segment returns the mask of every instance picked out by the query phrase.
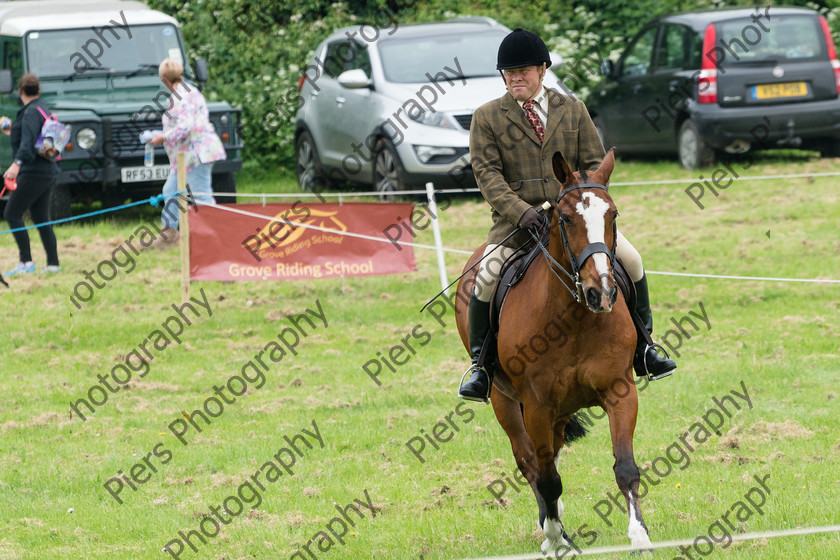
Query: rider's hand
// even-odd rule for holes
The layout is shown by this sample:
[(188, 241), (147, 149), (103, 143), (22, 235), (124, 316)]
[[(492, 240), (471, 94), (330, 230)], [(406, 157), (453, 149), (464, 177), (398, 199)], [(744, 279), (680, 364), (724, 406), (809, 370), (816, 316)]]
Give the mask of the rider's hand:
[(532, 207), (525, 212), (520, 219), (518, 226), (521, 228), (531, 228), (536, 227), (542, 224), (542, 217), (536, 209)]

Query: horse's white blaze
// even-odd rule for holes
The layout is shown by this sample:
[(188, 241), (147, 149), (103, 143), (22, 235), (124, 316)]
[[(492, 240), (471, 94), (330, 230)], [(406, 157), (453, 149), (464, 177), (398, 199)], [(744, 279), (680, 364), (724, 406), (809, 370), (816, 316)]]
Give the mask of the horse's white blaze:
[(631, 546), (638, 548), (650, 548), (652, 545), (647, 532), (639, 520), (635, 516), (636, 511), (633, 504), (632, 491), (630, 500), (629, 515), (628, 536), (631, 540)]
[[(582, 194), (582, 199), (576, 206), (577, 213), (583, 217), (587, 232), (587, 239), (590, 244), (598, 242), (605, 243), (604, 230), (605, 232), (605, 217), (606, 213), (609, 209), (609, 204), (601, 198), (590, 192), (587, 192)], [(603, 252), (591, 255), (601, 279), (602, 285), (602, 290), (606, 292), (609, 288), (608, 283), (609, 273), (607, 257)]]

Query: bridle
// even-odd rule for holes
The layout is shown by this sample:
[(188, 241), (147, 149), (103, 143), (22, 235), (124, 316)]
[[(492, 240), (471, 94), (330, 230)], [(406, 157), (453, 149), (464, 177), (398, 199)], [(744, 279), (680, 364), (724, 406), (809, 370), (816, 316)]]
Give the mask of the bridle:
[[(567, 271), (549, 252), (542, 242), (542, 230), (539, 235), (530, 230), (528, 231), (537, 243), (547, 261), (549, 269), (579, 304), (583, 299), (580, 271), (588, 258), (595, 254), (600, 253), (606, 254), (610, 261), (611, 271), (614, 266), (617, 237), (616, 221), (613, 221), (613, 248), (608, 247), (604, 242), (589, 243), (576, 257), (570, 247), (564, 221), (558, 217), (561, 241), (566, 250), (571, 267), (571, 272)], [(569, 187), (561, 192), (557, 198), (555, 206), (559, 208), (559, 204), (563, 197), (573, 191), (583, 189), (600, 189), (606, 192), (607, 188), (603, 185), (591, 183), (584, 183)], [(559, 275), (555, 269), (559, 269), (574, 285), (575, 289), (570, 288), (564, 279)]]

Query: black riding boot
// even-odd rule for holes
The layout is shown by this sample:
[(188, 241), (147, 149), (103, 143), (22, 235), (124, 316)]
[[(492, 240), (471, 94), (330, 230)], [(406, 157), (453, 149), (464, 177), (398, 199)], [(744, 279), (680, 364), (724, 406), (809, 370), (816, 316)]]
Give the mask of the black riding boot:
[(490, 302), (483, 302), (477, 299), (472, 293), (468, 305), (468, 329), (470, 352), (472, 363), (470, 367), (464, 375), (470, 374), (469, 380), (461, 385), (458, 396), (467, 400), (487, 402), (490, 392), (492, 381), (492, 367), (489, 372), (478, 360), (490, 330), (489, 319)]
[[(654, 380), (669, 376), (677, 367), (673, 359), (661, 357), (655, 347), (647, 345), (645, 338), (639, 335), (634, 360), (634, 368), (637, 376), (643, 377), (648, 376)], [(649, 334), (653, 332), (652, 312), (650, 306), (649, 294), (646, 276), (643, 275), (642, 279), (634, 283), (637, 295), (636, 310)]]

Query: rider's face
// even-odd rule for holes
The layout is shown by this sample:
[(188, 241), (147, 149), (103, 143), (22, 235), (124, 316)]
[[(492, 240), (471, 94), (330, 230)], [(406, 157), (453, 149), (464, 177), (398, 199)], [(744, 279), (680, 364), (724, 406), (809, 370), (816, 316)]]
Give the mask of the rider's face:
[(545, 74), (545, 64), (538, 66), (534, 65), (510, 69), (504, 69), (503, 74), (507, 89), (516, 100), (521, 101), (529, 101), (537, 96), (542, 85), (543, 78)]

